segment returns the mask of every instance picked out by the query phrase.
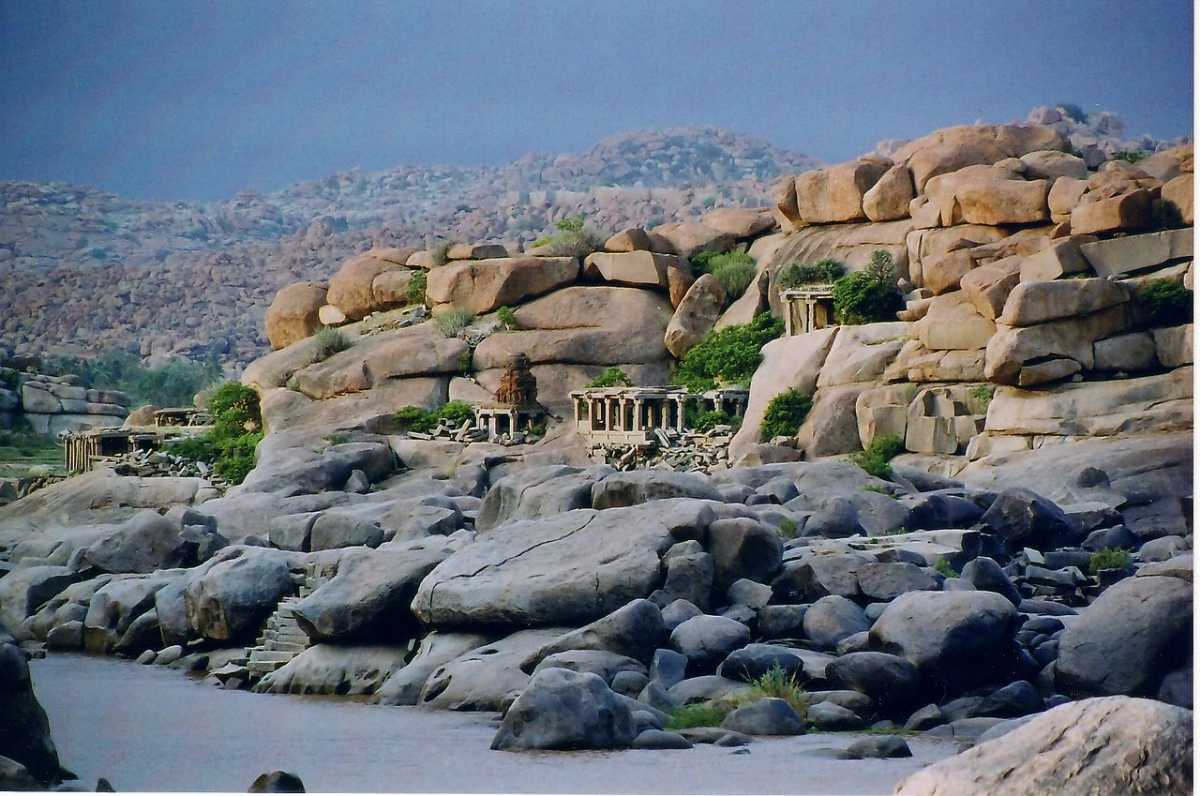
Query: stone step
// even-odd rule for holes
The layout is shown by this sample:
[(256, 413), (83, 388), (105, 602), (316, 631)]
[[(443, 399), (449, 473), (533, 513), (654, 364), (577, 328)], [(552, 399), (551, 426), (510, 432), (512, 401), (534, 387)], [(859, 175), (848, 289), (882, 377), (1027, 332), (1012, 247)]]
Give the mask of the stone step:
[(284, 664), (277, 662), (251, 662), (247, 664), (247, 671), (253, 676), (261, 676), (272, 673)]
[(291, 652), (297, 654), (304, 651), (309, 648), (307, 644), (293, 641), (275, 641), (273, 645), (273, 650), (280, 652)]
[(295, 656), (295, 652), (288, 651), (266, 650), (255, 650), (250, 657), (250, 663), (271, 661), (285, 663), (289, 661)]

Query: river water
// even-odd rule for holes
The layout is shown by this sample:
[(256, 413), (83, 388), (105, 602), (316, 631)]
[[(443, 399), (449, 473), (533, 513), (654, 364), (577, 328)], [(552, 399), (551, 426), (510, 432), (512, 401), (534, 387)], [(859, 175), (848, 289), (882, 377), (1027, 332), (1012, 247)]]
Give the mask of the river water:
[(896, 760), (845, 761), (828, 758), (828, 749), (847, 746), (855, 736), (843, 734), (755, 740), (747, 753), (699, 744), (693, 750), (548, 753), (507, 753), (488, 749), (495, 730), (494, 716), (371, 705), (344, 699), (255, 694), (217, 689), (175, 670), (107, 658), (73, 655), (53, 655), (30, 663), (36, 692), (47, 712), (62, 764), (79, 775), (81, 785), (93, 787), (98, 776), (107, 777), (118, 791), (147, 790), (244, 791), (260, 772), (281, 768), (299, 775), (309, 791), (638, 793), (772, 793), (885, 794), (906, 775), (957, 750), (952, 743), (909, 738), (915, 758)]

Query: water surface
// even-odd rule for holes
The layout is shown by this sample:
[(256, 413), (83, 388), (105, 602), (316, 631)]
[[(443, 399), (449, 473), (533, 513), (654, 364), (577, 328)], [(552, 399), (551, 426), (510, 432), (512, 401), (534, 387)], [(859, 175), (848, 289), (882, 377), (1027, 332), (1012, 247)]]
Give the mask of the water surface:
[(902, 760), (840, 761), (821, 756), (820, 750), (849, 745), (854, 735), (812, 735), (776, 740), (756, 740), (745, 754), (702, 744), (691, 750), (551, 753), (507, 753), (488, 749), (495, 730), (494, 716), (371, 705), (343, 699), (255, 694), (221, 690), (173, 670), (107, 658), (73, 655), (53, 655), (30, 663), (35, 687), (48, 716), (63, 765), (80, 775), (81, 784), (91, 788), (98, 776), (106, 776), (117, 790), (243, 791), (264, 770), (282, 769), (299, 774), (309, 791), (640, 793), (774, 793), (886, 794), (908, 773), (957, 751), (952, 743), (909, 738), (915, 758)]

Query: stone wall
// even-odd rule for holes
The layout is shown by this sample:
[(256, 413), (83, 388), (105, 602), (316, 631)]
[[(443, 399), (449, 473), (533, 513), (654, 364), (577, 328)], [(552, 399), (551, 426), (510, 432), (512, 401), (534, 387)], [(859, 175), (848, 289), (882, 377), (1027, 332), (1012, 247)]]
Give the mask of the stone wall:
[(11, 428), (23, 419), (39, 434), (54, 436), (66, 430), (120, 426), (129, 412), (129, 398), (120, 391), (90, 389), (79, 386), (75, 376), (55, 376), (17, 371), (9, 368), (0, 368), (0, 428)]

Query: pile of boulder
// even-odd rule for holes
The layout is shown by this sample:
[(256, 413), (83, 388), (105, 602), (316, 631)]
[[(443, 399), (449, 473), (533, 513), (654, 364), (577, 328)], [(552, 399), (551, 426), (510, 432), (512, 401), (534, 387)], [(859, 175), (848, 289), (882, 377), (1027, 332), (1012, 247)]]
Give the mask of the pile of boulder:
[(733, 437), (733, 427), (726, 425), (719, 425), (703, 431), (694, 430), (654, 429), (651, 442), (640, 445), (603, 444), (593, 452), (593, 458), (612, 466), (619, 471), (628, 471), (640, 469), (666, 469), (683, 472), (709, 473), (719, 469), (727, 469), (729, 462), (728, 446)]

